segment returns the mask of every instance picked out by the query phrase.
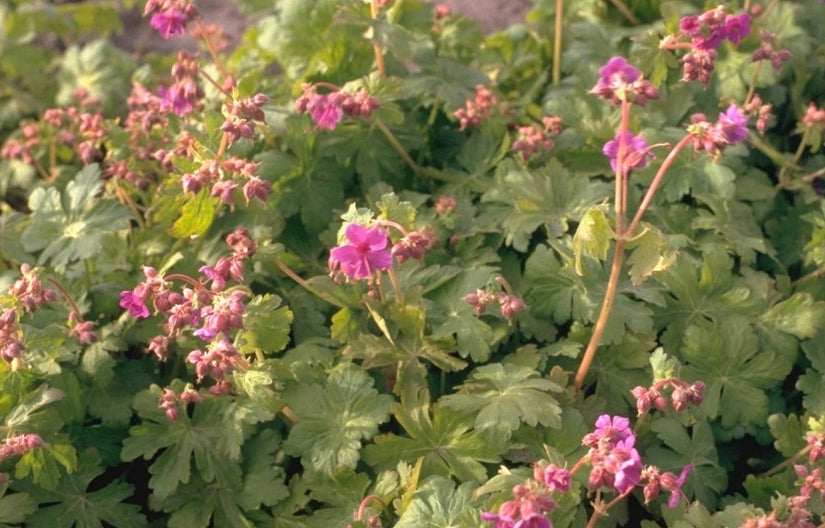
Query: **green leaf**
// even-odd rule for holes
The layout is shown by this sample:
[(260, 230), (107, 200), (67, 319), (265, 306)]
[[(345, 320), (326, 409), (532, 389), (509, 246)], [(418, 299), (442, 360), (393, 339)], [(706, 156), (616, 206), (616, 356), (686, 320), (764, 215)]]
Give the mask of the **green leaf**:
[(20, 486), (39, 500), (41, 507), (26, 519), (29, 526), (47, 526), (57, 528), (99, 528), (105, 523), (117, 528), (140, 528), (146, 526), (146, 519), (140, 512), (140, 506), (122, 502), (133, 496), (133, 487), (120, 481), (110, 482), (105, 486), (94, 491), (89, 490), (92, 481), (104, 473), (104, 469), (100, 464), (100, 456), (93, 450), (88, 450), (80, 455), (77, 469), (74, 473), (62, 475), (58, 486), (52, 490), (46, 490), (24, 483)]
[(659, 381), (674, 378), (680, 378), (681, 365), (678, 360), (665, 354), (663, 348), (659, 347), (650, 355), (650, 364), (652, 368), (653, 376), (653, 382), (655, 383)]
[(666, 270), (655, 275), (670, 294), (665, 297), (666, 305), (655, 312), (657, 328), (666, 328), (661, 340), (663, 347), (672, 353), (681, 347), (686, 328), (692, 324), (704, 320), (710, 320), (720, 328), (726, 326), (729, 320), (744, 317), (748, 318), (760, 315), (769, 308), (754, 286), (732, 273), (733, 260), (722, 251), (712, 250), (704, 253), (702, 262), (698, 263), (687, 254), (683, 254)]
[(778, 303), (760, 317), (760, 322), (774, 329), (789, 333), (800, 339), (811, 338), (821, 329), (825, 326), (825, 301), (815, 301), (809, 293), (799, 292), (787, 299)]
[(687, 482), (683, 489), (689, 496), (693, 494), (700, 503), (711, 509), (715, 507), (718, 495), (727, 485), (727, 472), (719, 466), (718, 456), (711, 426), (703, 420), (693, 426), (691, 434), (674, 417), (658, 417), (651, 425), (651, 430), (662, 440), (669, 450), (658, 447), (651, 448), (647, 452), (650, 462), (659, 465), (662, 469), (678, 473), (687, 464), (693, 465), (693, 469)]
[(762, 426), (768, 417), (768, 399), (764, 391), (786, 377), (792, 366), (790, 361), (771, 350), (760, 350), (758, 337), (751, 327), (741, 319), (733, 319), (726, 322), (723, 329), (711, 323), (698, 320), (686, 330), (680, 355), (687, 364), (684, 370), (685, 378), (702, 380), (706, 385), (702, 408), (710, 419), (720, 417), (723, 426), (729, 428), (739, 425)]
[(562, 237), (568, 231), (568, 222), (580, 220), (589, 206), (603, 200), (607, 193), (607, 186), (584, 177), (571, 175), (555, 159), (539, 170), (529, 170), (508, 159), (499, 165), (496, 171), (495, 187), (482, 196), (482, 202), (496, 204), (487, 212), (499, 222), (502, 217), (505, 234), (505, 243), (522, 252), (527, 250), (530, 237), (537, 228), (544, 226), (550, 239)]
[(415, 225), (416, 209), (409, 201), (401, 201), (395, 193), (387, 193), (381, 196), (381, 200), (376, 203), (376, 207), (384, 219), (395, 222), (399, 224), (406, 229), (414, 229)]
[(650, 277), (652, 273), (667, 269), (676, 257), (676, 253), (667, 251), (667, 244), (659, 231), (645, 224), (643, 234), (628, 244), (628, 249), (632, 249), (631, 254), (626, 258), (632, 285), (637, 286)]
[(391, 405), (393, 414), (408, 436), (400, 436), (392, 433), (376, 436), (374, 444), (366, 447), (364, 454), (364, 461), (380, 470), (393, 469), (400, 460), (412, 463), (423, 457), (422, 475), (454, 476), (463, 481), (474, 480), (481, 483), (487, 479), (487, 471), (482, 463), (494, 463), (498, 461), (499, 448), (495, 447), (471, 430), (473, 420), (462, 414), (438, 405), (430, 405), (428, 392), (423, 388), (408, 394), (402, 393), (402, 402)]
[(173, 237), (178, 239), (199, 237), (205, 234), (211, 225), (213, 221), (219, 202), (219, 198), (214, 198), (210, 196), (209, 190), (204, 188), (197, 194), (193, 197), (188, 194), (184, 195), (186, 201), (181, 209), (181, 214), (169, 230), (169, 234)]
[(476, 486), (470, 482), (465, 482), (456, 488), (451, 480), (440, 476), (432, 476), (420, 484), (413, 495), (413, 499), (403, 513), (395, 526), (397, 528), (474, 528), (479, 526), (479, 511), (473, 506), (473, 491)]
[(228, 456), (233, 446), (226, 444), (227, 426), (222, 418), (230, 402), (225, 399), (209, 398), (197, 404), (191, 418), (184, 412), (179, 412), (176, 421), (170, 420), (158, 406), (162, 391), (157, 385), (152, 385), (149, 389), (142, 391), (135, 396), (133, 405), (141, 419), (141, 423), (129, 429), (129, 438), (124, 439), (121, 459), (128, 462), (141, 456), (145, 459), (154, 459), (149, 471), (152, 475), (148, 482), (156, 500), (164, 500), (174, 492), (180, 483), (185, 484), (189, 482), (192, 474), (192, 459), (204, 482), (216, 480), (226, 486), (239, 485), (241, 472), (234, 460)]
[(64, 394), (60, 389), (51, 388), (47, 385), (43, 384), (30, 394), (18, 405), (5, 416), (4, 421), (6, 426), (10, 428), (23, 428), (32, 417), (36, 413), (46, 406), (63, 398)]
[(24, 247), (27, 251), (43, 251), (38, 261), (42, 263), (50, 261), (58, 270), (62, 270), (75, 260), (98, 257), (103, 248), (104, 235), (127, 229), (132, 214), (128, 207), (112, 199), (98, 197), (103, 185), (99, 166), (93, 163), (78, 172), (62, 194), (53, 188), (35, 190), (29, 198), (29, 206), (32, 211), (31, 222), (22, 235)]
[(465, 383), (458, 387), (456, 394), (447, 395), (441, 398), (440, 404), (454, 410), (475, 415), (474, 429), (481, 433), (487, 433), (487, 437), (493, 440), (507, 441), (514, 430), (525, 424), (532, 427), (542, 426), (556, 428), (561, 427), (561, 407), (558, 402), (550, 393), (563, 391), (562, 387), (552, 381), (539, 377), (539, 373), (531, 368), (507, 364), (496, 363), (482, 366), (474, 370)]
[(280, 307), (281, 299), (278, 295), (267, 294), (257, 296), (247, 304), (247, 312), (244, 318), (244, 328), (238, 335), (238, 350), (245, 354), (252, 354), (257, 350), (262, 350), (266, 355), (282, 351), (289, 344), (290, 325), (294, 317), (288, 307)]
[(459, 353), (463, 358), (469, 357), (478, 362), (486, 362), (489, 358), (492, 345), (496, 342), (497, 338), (491, 327), (477, 316), (470, 305), (462, 300), (464, 296), (486, 286), (498, 270), (488, 267), (479, 267), (466, 270), (457, 277), (433, 292), (433, 296), (445, 313), (445, 317), (435, 326), (431, 335), (432, 339), (441, 339), (445, 337), (455, 335)]
[(0, 525), (4, 528), (12, 524), (16, 525), (24, 522), (24, 518), (37, 510), (37, 503), (28, 493), (22, 493), (6, 494), (4, 489), (4, 494), (0, 500)]
[(575, 258), (575, 268), (578, 275), (583, 275), (581, 260), (584, 255), (602, 261), (606, 259), (613, 233), (606, 215), (606, 205), (598, 205), (590, 207), (582, 218), (573, 237), (573, 247)]
[(771, 433), (775, 440), (774, 445), (779, 452), (785, 457), (790, 458), (799, 451), (807, 444), (804, 439), (807, 428), (800, 421), (797, 415), (793, 414), (786, 415), (782, 414), (771, 414), (767, 421)]
[(285, 392), (285, 399), (299, 420), (292, 428), (284, 444), (285, 451), (291, 455), (300, 456), (305, 465), (330, 475), (341, 467), (354, 468), (358, 461), (362, 441), (372, 438), (378, 431), (378, 426), (387, 420), (392, 399), (389, 395), (380, 394), (373, 388), (373, 380), (354, 365), (349, 364), (332, 371), (323, 386), (311, 384), (290, 385)]

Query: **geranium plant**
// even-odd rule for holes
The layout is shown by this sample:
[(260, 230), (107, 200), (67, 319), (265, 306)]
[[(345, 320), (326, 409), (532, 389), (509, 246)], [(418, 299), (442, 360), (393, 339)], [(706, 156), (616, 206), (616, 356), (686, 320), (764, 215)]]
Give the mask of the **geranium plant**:
[[(811, 527), (823, 524), (825, 415), (825, 224), (823, 2), (578, 1), (538, 0), (524, 22), (486, 36), (474, 22), (424, 0), (235, 0), (250, 23), (232, 44), (196, 0), (150, 0), (146, 2), (8, 2), (0, 10), (3, 23), (0, 95), (0, 526), (342, 527)], [(123, 20), (138, 14), (148, 36), (140, 45), (122, 43)]]

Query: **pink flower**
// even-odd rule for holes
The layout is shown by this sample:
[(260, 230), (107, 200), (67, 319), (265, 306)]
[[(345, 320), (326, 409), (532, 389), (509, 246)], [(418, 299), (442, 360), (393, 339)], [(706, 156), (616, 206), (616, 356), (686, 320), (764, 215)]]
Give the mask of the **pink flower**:
[(121, 294), (121, 298), (119, 304), (120, 307), (127, 309), (132, 317), (141, 318), (145, 318), (149, 317), (150, 313), (148, 308), (140, 297), (131, 291), (123, 291)]
[(692, 465), (688, 464), (682, 470), (678, 478), (670, 472), (661, 475), (660, 482), (661, 487), (670, 492), (671, 494), (668, 504), (668, 508), (674, 508), (678, 505), (680, 496), (682, 495), (682, 488), (692, 470)]
[(165, 39), (169, 39), (176, 35), (183, 35), (185, 31), (185, 25), (187, 21), (187, 16), (182, 12), (172, 10), (154, 14), (150, 20), (150, 26), (157, 30), (161, 37)]
[[(637, 136), (627, 131), (624, 136), (624, 142), (625, 154), (620, 174), (627, 175), (631, 170), (643, 168), (647, 165), (647, 160), (655, 158), (651, 151), (646, 141), (641, 136)], [(603, 150), (604, 155), (610, 158), (610, 166), (615, 171), (617, 171), (619, 151), (621, 144), (620, 137), (618, 133), (615, 138), (604, 145)]]
[(333, 248), (330, 253), (330, 266), (332, 270), (339, 269), (350, 279), (366, 279), (371, 277), (376, 270), (386, 270), (392, 266), (392, 252), (387, 248), (388, 240), (387, 234), (381, 227), (375, 227), (368, 229), (359, 224), (351, 223), (346, 228), (345, 235), (349, 243)]
[(314, 99), (310, 109), (310, 114), (318, 129), (334, 130), (342, 118), (343, 113), (340, 107), (328, 95), (319, 95)]

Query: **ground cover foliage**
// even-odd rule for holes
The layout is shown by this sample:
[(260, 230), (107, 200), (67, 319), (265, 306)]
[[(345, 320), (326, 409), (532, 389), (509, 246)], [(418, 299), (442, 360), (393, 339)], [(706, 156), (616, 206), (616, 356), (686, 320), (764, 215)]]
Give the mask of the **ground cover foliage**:
[[(251, 24), (235, 47), (226, 47), (219, 26), (186, 0), (40, 2), (10, 0), (0, 7), (0, 209), (0, 526), (345, 527), (813, 527), (822, 523), (825, 422), (825, 204), (824, 199), (825, 4), (816, 0), (757, 2), (538, 0), (525, 22), (486, 36), (474, 22), (421, 0), (236, 0)], [(145, 12), (146, 40), (128, 51), (114, 44), (127, 7)], [(172, 53), (151, 50), (161, 41), (182, 46)]]

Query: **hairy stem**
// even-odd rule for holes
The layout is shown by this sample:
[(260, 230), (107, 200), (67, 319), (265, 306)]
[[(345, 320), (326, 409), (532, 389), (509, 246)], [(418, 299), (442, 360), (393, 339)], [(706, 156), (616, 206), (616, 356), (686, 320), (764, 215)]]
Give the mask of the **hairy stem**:
[(670, 152), (663, 162), (653, 179), (633, 219), (627, 229), (626, 233), (631, 236), (641, 220), (642, 217), (650, 205), (657, 190), (676, 157), (691, 141), (691, 135), (685, 135)]
[(751, 79), (748, 91), (746, 97), (744, 101), (743, 106), (750, 102), (755, 92), (755, 86), (761, 71), (762, 61), (757, 61), (753, 77)]
[(611, 0), (611, 2), (622, 14), (632, 25), (636, 26), (640, 24), (639, 20), (625, 3), (621, 0)]
[(563, 0), (556, 0), (556, 7), (554, 31), (553, 66), (552, 64), (552, 77), (553, 85), (556, 86), (560, 83), (561, 71), (562, 39), (563, 25)]
[(411, 158), (409, 154), (400, 143), (396, 137), (388, 127), (379, 119), (375, 119), (374, 123), (387, 139), (401, 157), (413, 171), (418, 176), (422, 176), (423, 174), (422, 168)]
[[(386, 71), (386, 67), (382, 50), (378, 43), (374, 39), (374, 34), (372, 42), (376, 66), (378, 70), (379, 74), (382, 79), (387, 77)], [(379, 8), (377, 0), (371, 0), (370, 4), (371, 16), (373, 20), (377, 20), (379, 13)]]
[(586, 528), (593, 528), (596, 524), (600, 517), (607, 513), (610, 509), (620, 502), (629, 495), (633, 488), (630, 489), (616, 497), (606, 504), (602, 506), (596, 506), (592, 515), (588, 523)]
[(624, 257), (624, 251), (627, 241), (623, 238), (618, 238), (616, 242), (613, 260), (603, 303), (591, 337), (581, 361), (574, 380), (574, 387), (580, 390), (590, 368), (608, 321), (612, 306), (617, 290)]
[(201, 36), (213, 61), (215, 64), (223, 79), (225, 79), (229, 76), (225, 67), (217, 52), (215, 47), (208, 35), (208, 32), (199, 17), (195, 21)]
[(273, 259), (276, 266), (295, 282), (308, 291), (323, 300), (331, 304), (340, 308), (348, 306), (343, 302), (326, 293), (315, 288), (305, 280), (299, 276), (290, 268), (277, 257)]

